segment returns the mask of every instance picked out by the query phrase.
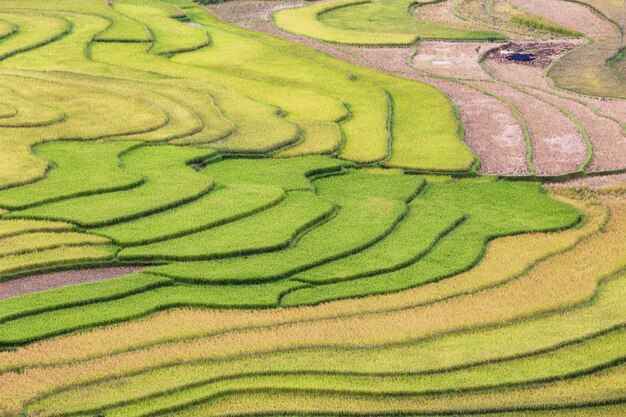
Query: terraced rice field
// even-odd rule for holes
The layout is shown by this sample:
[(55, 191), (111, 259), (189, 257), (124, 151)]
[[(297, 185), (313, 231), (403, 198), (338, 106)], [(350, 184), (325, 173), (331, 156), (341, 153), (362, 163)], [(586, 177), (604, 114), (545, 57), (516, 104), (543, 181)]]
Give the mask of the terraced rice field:
[(212, 6), (187, 0), (5, 0), (0, 7), (0, 417), (297, 416), (626, 416), (626, 109), (619, 1), (449, 0), (429, 2), (337, 0), (302, 3), (292, 0), (236, 0)]

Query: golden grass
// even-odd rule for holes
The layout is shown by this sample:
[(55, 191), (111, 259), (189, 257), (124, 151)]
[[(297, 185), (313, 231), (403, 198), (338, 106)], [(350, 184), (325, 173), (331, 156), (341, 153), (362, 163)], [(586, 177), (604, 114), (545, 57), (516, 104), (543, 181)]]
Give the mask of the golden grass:
[(75, 230), (76, 226), (68, 223), (48, 221), (14, 219), (16, 220), (0, 220), (0, 238), (5, 238), (26, 233), (41, 232), (58, 232)]
[[(468, 333), (457, 333), (412, 344), (387, 347), (383, 350), (370, 350), (366, 349), (344, 350), (326, 349), (320, 357), (328, 369), (350, 371), (369, 363), (378, 371), (400, 372), (405, 371), (414, 372), (439, 370), (471, 363), (481, 363), (487, 360), (511, 358), (560, 345), (564, 342), (593, 334), (595, 325), (599, 327), (596, 331), (625, 322), (623, 299), (626, 287), (626, 273), (602, 286), (602, 290), (594, 302), (569, 311), (559, 312), (552, 315), (514, 323), (508, 326), (478, 330)], [(160, 350), (150, 359), (140, 351), (123, 358), (112, 358), (40, 370), (36, 369), (26, 370), (24, 380), (9, 374), (1, 380), (8, 391), (23, 385), (31, 389), (31, 384), (40, 385), (40, 389), (49, 383), (48, 389), (68, 387), (67, 378), (77, 384), (105, 377), (111, 377), (143, 371), (152, 367), (145, 365), (159, 360), (164, 351)], [(315, 357), (315, 350), (306, 352), (296, 351), (265, 356), (253, 355), (235, 362), (215, 363), (219, 375), (237, 373), (238, 367), (252, 373), (256, 368), (265, 371), (273, 369), (281, 363), (286, 364), (286, 368), (307, 367)], [(189, 342), (178, 346), (178, 353), (170, 352), (170, 360), (201, 360), (214, 359), (206, 356), (207, 346), (189, 346), (202, 343)], [(160, 389), (162, 385), (155, 386), (148, 383), (148, 390)], [(107, 368), (117, 368), (113, 375), (107, 373)], [(193, 351), (197, 352), (195, 358), (191, 358)], [(14, 400), (20, 396), (14, 393)], [(187, 378), (191, 373), (182, 375)], [(466, 377), (459, 381), (467, 381)], [(87, 378), (91, 372), (91, 379)]]
[[(554, 250), (554, 243), (565, 250), (578, 240), (583, 239), (573, 250), (551, 257), (520, 278), (490, 289), (455, 297), (445, 301), (411, 308), (420, 289), (359, 301), (343, 301), (316, 307), (258, 312), (250, 311), (205, 311), (181, 310), (160, 314), (144, 320), (34, 344), (16, 351), (3, 353), (0, 359), (3, 369), (54, 363), (100, 355), (159, 341), (253, 326), (270, 326), (266, 328), (230, 332), (219, 336), (168, 344), (71, 365), (29, 369), (20, 374), (8, 373), (0, 377), (0, 383), (7, 388), (0, 403), (14, 411), (27, 401), (64, 386), (127, 373), (169, 363), (207, 358), (224, 358), (248, 353), (319, 345), (356, 347), (409, 340), (476, 327), (503, 323), (587, 300), (594, 293), (598, 280), (623, 267), (625, 261), (623, 235), (626, 225), (624, 199), (619, 197), (602, 197), (614, 213), (605, 231), (583, 238), (601, 225), (603, 220), (601, 207), (591, 205), (586, 211), (590, 219), (588, 225), (562, 240), (559, 235), (529, 235), (540, 243), (543, 236), (546, 240), (543, 252), (537, 251), (531, 262), (544, 257)], [(508, 258), (499, 258), (492, 253), (479, 267), (493, 263), (491, 270), (501, 269), (501, 260), (510, 258), (510, 250), (501, 253)], [(506, 280), (511, 275), (501, 275), (478, 283), (476, 288)], [(366, 311), (387, 310), (395, 308), (399, 310), (337, 318), (327, 318)], [(437, 300), (449, 293), (440, 289), (422, 300)], [(600, 253), (606, 260), (601, 263), (594, 261)], [(529, 265), (524, 263), (516, 273), (521, 273)], [(460, 276), (443, 282), (460, 281)], [(316, 319), (310, 322), (288, 323)], [(430, 285), (421, 289), (429, 292)], [(528, 235), (516, 238), (523, 241)]]
[(59, 266), (81, 264), (99, 263), (113, 260), (113, 257), (115, 252), (114, 248), (103, 243), (85, 244), (81, 246), (70, 246), (54, 248), (40, 251), (21, 254), (16, 254), (5, 256), (0, 258), (0, 275), (7, 276), (13, 274), (19, 274), (53, 268)]
[(257, 413), (310, 412), (335, 414), (339, 412), (361, 413), (438, 412), (459, 413), (467, 411), (482, 411), (547, 407), (555, 409), (598, 401), (622, 400), (626, 386), (626, 364), (606, 371), (573, 379), (525, 387), (458, 394), (427, 396), (366, 396), (348, 395), (344, 396), (295, 392), (283, 393), (259, 392), (234, 392), (230, 395), (213, 399), (210, 404), (192, 409), (186, 412), (173, 414), (177, 417), (235, 415), (253, 411)]
[[(114, 379), (91, 385), (78, 387), (46, 398), (29, 407), (28, 411), (38, 416), (55, 415), (62, 411), (69, 412), (107, 407), (160, 394), (171, 401), (163, 402), (169, 406), (214, 392), (245, 388), (276, 389), (310, 389), (369, 394), (394, 393), (426, 394), (528, 383), (564, 378), (595, 370), (622, 358), (624, 354), (623, 347), (626, 342), (626, 330), (621, 330), (546, 352), (455, 370), (426, 374), (415, 374), (438, 360), (438, 354), (431, 358), (425, 345), (438, 343), (436, 339), (428, 342), (385, 347), (376, 349), (338, 350), (331, 349), (301, 350), (246, 357), (231, 361), (202, 362), (158, 369), (120, 379)], [(490, 349), (501, 340), (492, 340), (487, 346), (473, 345), (474, 350)], [(471, 344), (460, 333), (457, 338), (464, 348)], [(513, 349), (520, 345), (515, 341), (503, 343)], [(622, 289), (626, 288), (622, 279)], [(456, 356), (464, 356), (460, 351)]]
[(30, 14), (8, 13), (0, 10), (0, 16), (18, 27), (18, 33), (14, 36), (3, 41), (0, 47), (0, 60), (9, 57), (19, 52), (45, 44), (69, 31), (71, 26), (68, 20), (58, 16), (47, 16), (36, 14)]
[(369, 3), (369, 0), (340, 0), (330, 3), (326, 2), (297, 8), (291, 8), (279, 11), (273, 17), (275, 24), (280, 28), (286, 31), (334, 43), (358, 45), (410, 45), (418, 39), (417, 31), (407, 33), (385, 32), (383, 27), (380, 31), (352, 30), (330, 26), (319, 20), (320, 14), (344, 7), (356, 6)]
[(339, 149), (342, 143), (342, 132), (337, 124), (331, 122), (311, 121), (313, 122), (299, 121), (297, 123), (302, 131), (303, 141), (290, 148), (277, 152), (274, 156), (281, 157), (291, 157), (307, 155), (322, 154), (327, 155), (332, 154)]
[[(55, 108), (63, 108), (68, 118), (64, 123), (26, 129), (22, 128), (6, 128), (0, 143), (4, 149), (3, 157), (0, 161), (0, 186), (28, 181), (42, 177), (48, 167), (48, 162), (33, 155), (31, 148), (35, 143), (71, 138), (84, 140), (125, 135), (157, 128), (167, 121), (166, 115), (136, 96), (130, 97), (124, 94), (125, 85), (118, 86), (114, 83), (89, 83), (87, 79), (80, 83), (78, 77), (67, 78), (48, 75), (27, 75), (15, 74), (8, 76), (2, 76), (2, 81), (9, 83), (25, 97)], [(74, 93), (79, 86), (81, 90), (80, 96)], [(101, 102), (107, 102), (110, 106), (100, 106)]]
[(85, 244), (105, 244), (110, 243), (109, 239), (94, 235), (84, 233), (70, 232), (65, 233), (35, 232), (7, 238), (0, 240), (0, 256), (11, 255), (64, 246), (79, 246)]
[(3, 86), (0, 89), (3, 99), (9, 102), (15, 108), (17, 113), (12, 117), (0, 120), (0, 127), (24, 127), (31, 126), (31, 127), (48, 125), (59, 122), (66, 116), (63, 111), (47, 106), (34, 100), (27, 99), (18, 94), (14, 91)]

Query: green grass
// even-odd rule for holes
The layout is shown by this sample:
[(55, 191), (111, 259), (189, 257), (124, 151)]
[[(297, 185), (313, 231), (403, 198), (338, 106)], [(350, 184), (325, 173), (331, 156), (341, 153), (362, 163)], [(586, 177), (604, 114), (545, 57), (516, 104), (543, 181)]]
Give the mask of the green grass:
[[(23, 127), (2, 136), (7, 154), (0, 164), (0, 187), (30, 182), (45, 175), (47, 162), (32, 155), (31, 147), (41, 142), (109, 138), (133, 141), (172, 141), (178, 144), (210, 143), (220, 151), (238, 153), (266, 153), (276, 151), (278, 156), (339, 153), (340, 158), (362, 163), (387, 162), (417, 170), (470, 170), (473, 156), (456, 135), (457, 122), (451, 115), (451, 108), (441, 93), (421, 83), (399, 79), (345, 63), (299, 45), (225, 25), (200, 8), (184, 2), (184, 13), (174, 5), (148, 0), (117, 1), (113, 7), (91, 0), (77, 6), (73, 0), (61, 0), (53, 4), (40, 0), (19, 4), (5, 15), (24, 25), (24, 30), (2, 42), (7, 51), (23, 51), (7, 58), (3, 64), (7, 71), (0, 75), (20, 95), (6, 103), (19, 110), (16, 116), (0, 120), (0, 125)], [(417, 108), (418, 119), (407, 123), (405, 114), (414, 114)], [(450, 152), (450, 158), (443, 159), (438, 156), (442, 148)], [(186, 16), (197, 26), (177, 21)], [(49, 26), (51, 30), (48, 36), (41, 29)], [(186, 54), (173, 52), (194, 49)], [(25, 42), (10, 46), (20, 38)], [(40, 29), (29, 34), (32, 26)], [(403, 98), (402, 91), (412, 91)]]
[(255, 184), (279, 187), (287, 191), (294, 191), (298, 190), (309, 191), (313, 189), (309, 178), (318, 175), (340, 172), (343, 167), (351, 167), (353, 164), (335, 159), (321, 156), (308, 156), (308, 157), (285, 159), (227, 159), (207, 165), (201, 172), (202, 175), (207, 175), (220, 184)]
[(245, 218), (279, 204), (286, 196), (282, 189), (275, 187), (256, 185), (242, 185), (240, 186), (230, 186), (219, 189), (197, 200), (173, 209), (147, 216), (127, 222), (91, 230), (91, 232), (109, 237), (121, 245), (130, 246), (152, 243), (208, 229)]
[[(37, 111), (44, 106), (45, 112), (41, 117), (34, 117), (35, 126), (25, 125), (3, 129), (2, 143), (5, 147), (4, 156), (0, 162), (0, 187), (31, 182), (44, 176), (50, 163), (32, 153), (32, 146), (38, 143), (68, 139), (83, 140), (117, 137), (127, 134), (157, 129), (167, 122), (167, 116), (144, 100), (137, 97), (127, 97), (123, 91), (128, 91), (128, 86), (109, 85), (91, 82), (89, 77), (32, 73), (20, 75), (0, 75), (1, 79), (9, 85), (23, 97), (42, 105), (23, 109), (32, 112)], [(60, 119), (56, 111), (51, 112), (49, 109), (64, 109)], [(109, 103), (111, 107), (98, 105), (103, 102)], [(81, 94), (75, 94), (76, 88), (80, 88)]]
[(619, 300), (626, 284), (623, 275), (602, 284), (592, 302), (554, 313), (497, 327), (460, 332), (422, 341), (407, 341), (380, 346), (348, 348), (339, 347), (308, 347), (274, 351), (248, 356), (227, 355), (224, 359), (207, 361), (200, 358), (194, 362), (168, 365), (105, 382), (96, 382), (46, 398), (30, 410), (45, 414), (54, 412), (93, 413), (106, 410), (106, 415), (130, 416), (204, 403), (195, 412), (211, 405), (210, 399), (217, 395), (245, 389), (285, 392), (301, 390), (341, 393), (347, 396), (370, 394), (375, 398), (386, 398), (377, 394), (421, 394), (444, 393), (453, 395), (460, 390), (494, 387), (515, 390), (517, 384), (559, 380), (579, 376), (623, 362), (624, 355), (622, 347), (626, 332), (619, 325), (625, 318)]
[(50, 168), (45, 178), (36, 182), (22, 186), (5, 190), (0, 193), (0, 206), (13, 210), (21, 209), (31, 206), (39, 205), (43, 203), (84, 195), (95, 194), (118, 189), (128, 189), (139, 185), (144, 181), (143, 177), (122, 169), (119, 157), (137, 144), (125, 142), (102, 142), (98, 143), (62, 142), (58, 143), (53, 142), (40, 145), (35, 149), (38, 154), (50, 161)]
[[(129, 291), (135, 276), (126, 276), (115, 286), (121, 290), (117, 300), (89, 304), (93, 298), (97, 301), (111, 293), (108, 281), (92, 289), (105, 290), (91, 297), (80, 292), (82, 306), (67, 308), (60, 308), (49, 313), (31, 314), (25, 317), (6, 322), (2, 325), (3, 331), (0, 345), (14, 346), (58, 335), (112, 323), (123, 322), (159, 311), (182, 306), (195, 307), (262, 308), (271, 308), (276, 306), (280, 294), (305, 285), (298, 282), (286, 281), (256, 285), (240, 286), (231, 285), (207, 286), (168, 285), (150, 289), (133, 295)], [(58, 289), (44, 293), (47, 297), (54, 296), (55, 303), (63, 305), (65, 301), (56, 297)], [(84, 284), (80, 289), (85, 291), (88, 284)], [(154, 277), (157, 281), (163, 277)], [(15, 302), (20, 303), (18, 297)], [(31, 300), (35, 302), (39, 299)]]
[(80, 284), (32, 294), (25, 295), (4, 300), (0, 304), (0, 323), (44, 312), (65, 308), (110, 300), (130, 295), (138, 292), (142, 292), (162, 286), (168, 285), (172, 282), (165, 278), (149, 274), (137, 273), (103, 282)]
[[(390, 120), (390, 126), (392, 141), (391, 146), (392, 152), (388, 159), (383, 163), (384, 166), (421, 171), (472, 171), (476, 165), (477, 159), (465, 144), (457, 131), (452, 132), (448, 127), (458, 122), (447, 98), (441, 96), (434, 87), (417, 89), (403, 82), (398, 82), (390, 85), (389, 92), (393, 107), (392, 116)], [(415, 96), (429, 97), (431, 105), (428, 109), (421, 109), (412, 107), (411, 103)], [(431, 118), (433, 111), (439, 114), (439, 118)]]
[[(355, 173), (345, 176), (329, 177), (314, 182), (319, 196), (335, 203), (339, 209), (337, 215), (300, 238), (295, 245), (283, 251), (240, 258), (225, 259), (207, 262), (176, 264), (154, 268), (152, 272), (172, 276), (179, 280), (222, 283), (239, 282), (260, 282), (287, 276), (301, 270), (357, 252), (375, 243), (390, 233), (407, 212), (404, 201), (412, 198), (423, 184), (423, 180), (418, 177), (390, 176)], [(178, 253), (173, 245), (168, 245), (171, 253)], [(181, 247), (186, 248), (191, 245), (180, 242)], [(281, 224), (279, 219), (277, 226)]]
[[(498, 411), (502, 400), (533, 407), (534, 403), (522, 394), (547, 379), (562, 379), (553, 386), (568, 388), (569, 379), (623, 360), (624, 276), (607, 281), (589, 278), (589, 292), (600, 282), (596, 295), (584, 303), (584, 295), (551, 299), (517, 310), (499, 306), (525, 300), (495, 300), (489, 311), (469, 311), (474, 296), (493, 290), (474, 283), (448, 287), (438, 295), (460, 298), (456, 313), (463, 323), (431, 323), (446, 333), (432, 338), (427, 316), (400, 310), (421, 300), (417, 291), (479, 265), (492, 238), (532, 232), (556, 232), (577, 225), (581, 219), (575, 208), (550, 198), (538, 183), (454, 177), (458, 173), (473, 177), (480, 162), (464, 142), (462, 125), (451, 101), (435, 87), (346, 63), (304, 46), (226, 24), (189, 0), (13, 0), (0, 5), (0, 281), (55, 270), (146, 264), (145, 270), (119, 277), (0, 300), (0, 400), (0, 415), (117, 415), (176, 414), (172, 406), (190, 407), (185, 413), (260, 411), (265, 403), (279, 411), (372, 413), (436, 393), (456, 401), (479, 400)], [(379, 45), (413, 44), (417, 39), (490, 40), (504, 38), (483, 23), (429, 24), (433, 9), (453, 4), (411, 4), (404, 0), (359, 1), (341, 0), (277, 12), (274, 23), (289, 30), (335, 43)], [(176, 334), (179, 322), (150, 339), (115, 340), (117, 329), (99, 346), (95, 328), (134, 320), (179, 307), (200, 309), (172, 314), (211, 314), (208, 326)], [(593, 81), (604, 75), (601, 58), (615, 45), (613, 39), (572, 53), (586, 55), (582, 78), (555, 65), (550, 74), (593, 91), (615, 87)], [(537, 16), (517, 14), (507, 23), (523, 31), (575, 35)], [(383, 297), (364, 309), (359, 301), (319, 305), (326, 302), (393, 293), (415, 288), (416, 298), (386, 305)], [(75, 359), (58, 359), (67, 334), (81, 331)], [(619, 260), (619, 242), (607, 241), (614, 252), (603, 271)], [(449, 404), (432, 402), (434, 411), (454, 411)], [(482, 398), (475, 390), (493, 386), (492, 397)], [(382, 317), (398, 317), (411, 323), (377, 322)], [(591, 374), (588, 394), (581, 399), (596, 398)], [(499, 13), (501, 2), (492, 2), (488, 14)], [(446, 299), (433, 311), (448, 311)], [(241, 346), (227, 346), (227, 340), (241, 340)], [(514, 286), (520, 276), (503, 277)], [(181, 349), (167, 343), (181, 338)], [(320, 334), (297, 333), (320, 328)], [(417, 402), (406, 409), (421, 411)], [(117, 379), (99, 379), (118, 372)]]
[(48, 271), (58, 269), (66, 269), (70, 267), (77, 267), (108, 263), (113, 261), (117, 248), (112, 246), (106, 245), (101, 242), (94, 244), (85, 243), (86, 239), (77, 246), (73, 246), (66, 243), (61, 246), (34, 252), (29, 252), (4, 256), (0, 258), (0, 275), (1, 279), (8, 279), (14, 276)]
[(76, 229), (76, 226), (68, 223), (47, 221), (29, 220), (4, 220), (0, 219), (0, 237), (2, 239), (27, 233), (40, 232), (61, 232), (72, 231)]
[(3, 100), (13, 109), (11, 117), (7, 117), (0, 120), (0, 126), (5, 128), (10, 127), (39, 127), (51, 125), (57, 123), (65, 118), (65, 113), (57, 109), (50, 107), (31, 99), (27, 99), (7, 87), (2, 87)]
[[(512, 183), (487, 180), (432, 180), (418, 196), (424, 181), (423, 177), (349, 170), (344, 174), (313, 180), (314, 191), (292, 191), (281, 201), (281, 191), (268, 198), (268, 207), (239, 218), (238, 209), (245, 213), (246, 207), (235, 204), (242, 196), (229, 200), (230, 184), (188, 204), (139, 219), (95, 230), (99, 234), (112, 236), (123, 247), (117, 258), (139, 262), (206, 259), (226, 256), (230, 258), (199, 262), (177, 262), (152, 268), (146, 271), (173, 276), (179, 280), (213, 285), (183, 285), (173, 282), (162, 288), (137, 292), (133, 276), (93, 285), (100, 297), (116, 294), (117, 300), (58, 310), (48, 314), (60, 315), (58, 320), (50, 320), (45, 313), (2, 325), (12, 335), (3, 342), (9, 344), (85, 327), (142, 316), (152, 311), (177, 306), (249, 307), (266, 308), (281, 305), (315, 304), (323, 301), (397, 291), (440, 279), (471, 268), (480, 260), (489, 239), (522, 232), (560, 229), (572, 226), (580, 218), (575, 209), (547, 197), (537, 184), (518, 182)], [(272, 165), (270, 160), (227, 160), (209, 165), (221, 182), (251, 182), (257, 185), (239, 185), (243, 191), (248, 187), (266, 193), (270, 183), (287, 187), (308, 182), (304, 176), (312, 167), (340, 167), (327, 158), (273, 161), (293, 174), (295, 183), (271, 170), (253, 168)], [(191, 220), (209, 207), (205, 201), (222, 200), (235, 219), (223, 225), (227, 213), (212, 214), (196, 226), (207, 230), (197, 231)], [(119, 203), (113, 192), (97, 195), (106, 207)], [(43, 251), (29, 262), (50, 262), (54, 251)], [(185, 153), (178, 163), (194, 175), (207, 179), (184, 165), (190, 154)], [(60, 289), (56, 302), (63, 307), (66, 289)], [(148, 147), (146, 149), (173, 152), (177, 147)], [(141, 243), (143, 239), (155, 240), (151, 244), (127, 247)], [(28, 296), (29, 303), (37, 304), (37, 294)], [(86, 292), (85, 304), (95, 297)], [(25, 265), (22, 269), (35, 269), (41, 266)], [(411, 251), (401, 250), (408, 245), (415, 247)], [(70, 291), (70, 306), (76, 294)], [(108, 194), (114, 195), (110, 203), (105, 199)], [(250, 172), (267, 174), (250, 177)], [(219, 166), (224, 166), (225, 172), (219, 175)], [(140, 148), (133, 153), (145, 156)], [(44, 294), (47, 300), (55, 290)], [(45, 330), (54, 321), (54, 329)]]
[(343, 141), (342, 131), (337, 124), (330, 122), (303, 122), (298, 122), (300, 128), (303, 141), (294, 146), (277, 152), (274, 156), (281, 157), (289, 157), (322, 154), (324, 155), (329, 154), (335, 155), (339, 152)]
[[(332, 2), (311, 5), (278, 11), (274, 16), (275, 24), (284, 30), (329, 42), (358, 45), (409, 45), (420, 39), (488, 40), (503, 39), (502, 35), (488, 31), (456, 29), (452, 27), (428, 22), (419, 18), (420, 9), (413, 3), (402, 0), (384, 0), (377, 2), (366, 0), (341, 0)], [(412, 16), (413, 9), (417, 9), (417, 16)]]
[[(529, 183), (510, 183), (479, 180), (475, 181), (468, 180), (430, 185), (421, 198), (439, 207), (440, 211), (452, 211), (452, 216), (462, 212), (467, 219), (443, 237), (439, 243), (415, 262), (393, 271), (362, 278), (357, 281), (348, 281), (318, 285), (286, 294), (281, 301), (283, 305), (290, 306), (306, 304), (315, 304), (335, 299), (363, 296), (403, 290), (454, 275), (469, 269), (478, 263), (484, 254), (487, 243), (495, 237), (517, 234), (524, 232), (566, 228), (578, 222), (579, 215), (572, 207), (551, 200), (540, 191), (540, 185)], [(441, 234), (447, 229), (442, 228)]]
[[(360, 250), (374, 243), (390, 232), (404, 213), (403, 203), (376, 198), (363, 198), (362, 201), (347, 202), (340, 206), (339, 213), (331, 220), (303, 236), (293, 247), (279, 252), (249, 256), (244, 259), (237, 258), (195, 263), (174, 264), (150, 269), (155, 273), (171, 276), (180, 281), (188, 282), (239, 283), (250, 283), (266, 281), (288, 276), (293, 273), (334, 259), (343, 257)], [(169, 251), (175, 254), (180, 252), (173, 248)]]
[(214, 151), (207, 149), (165, 146), (152, 146), (139, 148), (125, 155), (123, 159), (124, 169), (132, 176), (143, 176), (145, 181), (140, 185), (125, 191), (116, 191), (55, 202), (23, 210), (14, 211), (4, 216), (8, 218), (50, 219), (68, 221), (86, 227), (102, 226), (138, 217), (182, 204), (200, 197), (210, 191), (214, 184), (213, 179), (202, 177), (186, 164), (204, 159), (214, 155)]
[(278, 205), (234, 223), (227, 224), (220, 227), (150, 244), (122, 249), (119, 254), (120, 258), (129, 261), (179, 260), (191, 260), (241, 256), (253, 253), (284, 248), (300, 233), (328, 217), (333, 211), (334, 207), (331, 202), (307, 192), (297, 192), (289, 195)]
[(409, 212), (405, 220), (400, 223), (394, 233), (380, 243), (351, 256), (333, 261), (293, 276), (299, 280), (312, 283), (324, 283), (355, 279), (361, 277), (374, 275), (395, 270), (404, 265), (409, 265), (428, 252), (435, 243), (442, 237), (442, 233), (454, 227), (465, 218), (460, 211), (456, 213), (452, 210), (441, 211), (441, 207), (419, 197), (409, 205)]
[(0, 20), (0, 39), (3, 39), (11, 36), (16, 34), (17, 33), (19, 29), (18, 29), (17, 25), (4, 20)]
[(115, 5), (114, 9), (127, 16), (136, 20), (144, 23), (154, 38), (155, 44), (149, 51), (154, 54), (170, 54), (193, 50), (201, 48), (209, 44), (209, 38), (206, 32), (200, 28), (196, 28), (176, 20), (165, 10), (155, 8), (153, 2), (138, 0), (126, 0), (126, 2)]
[[(194, 393), (199, 399), (235, 389), (262, 389), (276, 391), (325, 389), (333, 392), (370, 394), (387, 393), (418, 394), (506, 385), (561, 378), (586, 372), (622, 359), (624, 354), (620, 347), (626, 340), (626, 332), (622, 330), (580, 342), (560, 349), (523, 358), (477, 366), (462, 370), (425, 375), (413, 374), (407, 371), (393, 375), (382, 375), (372, 361), (354, 363), (349, 351), (343, 354), (342, 369), (353, 368), (352, 374), (329, 367), (323, 351), (306, 351), (297, 356), (292, 353), (274, 354), (268, 358), (193, 364), (169, 367), (114, 381), (97, 384), (49, 397), (31, 408), (33, 412), (48, 416), (55, 412), (69, 412), (84, 413), (88, 410), (95, 412), (131, 400), (140, 404), (115, 410), (111, 415), (132, 415), (136, 412), (152, 411), (150, 405), (164, 404), (163, 400), (150, 401), (145, 397), (169, 391), (177, 394), (166, 396), (168, 405), (175, 407), (180, 400), (191, 401)], [(377, 355), (384, 357), (388, 354), (385, 348), (374, 350)], [(395, 362), (402, 362), (402, 356), (392, 356)], [(329, 351), (328, 356), (340, 356), (339, 352)]]
[(15, 35), (3, 41), (0, 45), (0, 61), (24, 51), (40, 47), (64, 36), (71, 30), (70, 22), (60, 17), (33, 14), (3, 13), (0, 12), (0, 17), (16, 26), (18, 31)]
[(16, 255), (63, 247), (104, 244), (111, 243), (108, 239), (98, 236), (88, 234), (72, 232), (63, 233), (53, 232), (54, 233), (47, 232), (43, 233), (28, 233), (0, 240), (0, 256)]
[[(509, 390), (493, 390), (493, 392), (472, 392), (459, 394), (431, 395), (420, 397), (401, 394), (373, 395), (360, 395), (354, 392), (340, 393), (307, 389), (282, 391), (269, 389), (256, 389), (244, 385), (242, 390), (233, 389), (233, 383), (220, 384), (224, 389), (224, 393), (220, 395), (219, 390), (208, 390), (205, 395), (199, 394), (200, 388), (189, 391), (187, 399), (180, 393), (181, 404), (189, 405), (189, 410), (178, 412), (182, 407), (171, 409), (165, 404), (175, 403), (173, 397), (159, 398), (147, 402), (147, 409), (162, 409), (166, 413), (176, 416), (248, 414), (256, 412), (266, 415), (307, 415), (311, 409), (319, 410), (315, 414), (362, 415), (373, 409), (380, 415), (393, 415), (432, 414), (434, 408), (441, 415), (457, 416), (465, 414), (474, 415), (487, 415), (504, 410), (515, 411), (530, 409), (542, 411), (567, 409), (571, 410), (592, 408), (604, 404), (599, 398), (606, 398), (609, 404), (619, 404), (621, 400), (618, 389), (623, 387), (624, 365), (618, 365), (611, 369), (592, 375), (539, 385), (535, 387), (526, 386)], [(140, 406), (135, 409), (130, 406), (121, 410), (120, 414), (114, 411), (108, 415), (114, 416), (133, 416), (142, 415)], [(614, 393), (603, 396), (601, 390), (609, 390), (616, 386)], [(522, 398), (525, 394), (532, 398), (542, 398), (534, 402)], [(205, 399), (204, 404), (196, 405), (201, 401), (192, 402), (199, 397)], [(558, 405), (551, 402), (550, 397), (560, 399)], [(594, 387), (586, 390), (585, 385)]]

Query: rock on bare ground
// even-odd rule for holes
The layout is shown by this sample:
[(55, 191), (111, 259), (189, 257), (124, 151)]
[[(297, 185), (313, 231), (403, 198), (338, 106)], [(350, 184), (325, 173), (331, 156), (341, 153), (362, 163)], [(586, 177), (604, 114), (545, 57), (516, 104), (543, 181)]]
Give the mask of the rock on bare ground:
[(54, 272), (28, 276), (7, 281), (0, 282), (0, 299), (5, 299), (16, 296), (43, 291), (76, 284), (107, 280), (136, 272), (146, 268), (143, 266), (123, 266), (121, 267), (111, 267)]
[[(569, 39), (565, 40), (539, 41), (518, 41), (512, 42), (491, 48), (485, 55), (486, 62), (491, 65), (504, 64), (505, 68), (517, 67), (521, 69), (530, 69), (537, 68), (542, 70), (546, 68), (555, 60), (563, 56), (569, 52), (586, 43), (585, 41), (578, 39)], [(511, 56), (515, 54), (528, 54), (532, 56), (532, 60), (528, 61), (512, 61)], [(498, 75), (506, 77), (508, 73), (505, 71)], [(543, 72), (535, 71), (533, 73), (540, 73), (543, 77)], [(517, 81), (522, 80), (517, 77)]]

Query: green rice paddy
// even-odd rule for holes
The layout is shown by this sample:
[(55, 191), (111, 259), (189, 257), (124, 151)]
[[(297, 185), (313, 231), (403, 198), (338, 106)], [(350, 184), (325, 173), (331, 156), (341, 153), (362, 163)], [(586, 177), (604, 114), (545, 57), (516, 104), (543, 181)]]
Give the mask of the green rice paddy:
[[(548, 192), (536, 179), (478, 175), (480, 160), (464, 142), (464, 127), (455, 104), (436, 87), (354, 65), (280, 38), (226, 24), (192, 0), (8, 0), (0, 4), (0, 417), (87, 416), (366, 415), (620, 415), (624, 410), (626, 257), (624, 191), (618, 187), (608, 192), (574, 189)], [(512, 24), (543, 36), (575, 37), (581, 35), (534, 14), (515, 14), (503, 25), (478, 20), (450, 26), (432, 17), (446, 2), (339, 0), (278, 11), (273, 17), (276, 26), (330, 43), (377, 46), (412, 45), (419, 40), (491, 41), (505, 39)], [(502, 13), (502, 2), (459, 2), (458, 12)], [(141, 269), (114, 278), (87, 280), (94, 268), (129, 266)]]

